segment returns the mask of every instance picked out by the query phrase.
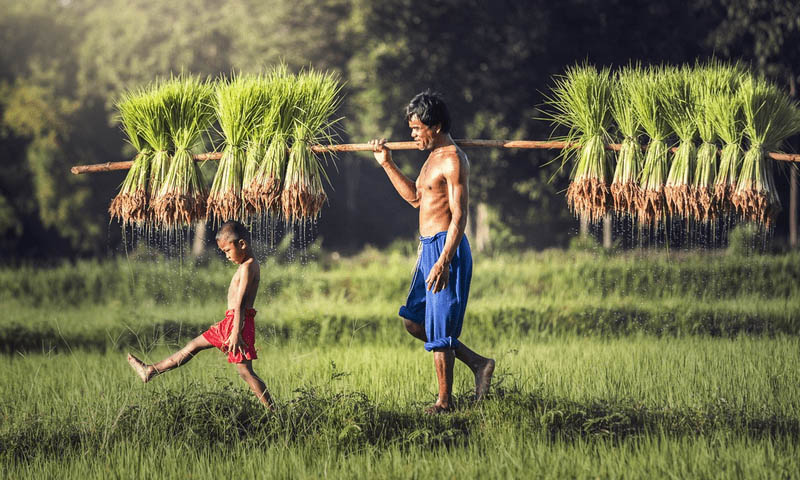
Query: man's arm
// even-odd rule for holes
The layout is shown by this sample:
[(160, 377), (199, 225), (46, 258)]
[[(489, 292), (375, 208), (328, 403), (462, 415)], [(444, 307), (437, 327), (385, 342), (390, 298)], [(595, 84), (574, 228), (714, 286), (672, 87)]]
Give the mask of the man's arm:
[(446, 181), (448, 192), (448, 202), (451, 215), (451, 220), (447, 232), (445, 244), (439, 258), (432, 268), (426, 282), (428, 289), (436, 293), (446, 287), (449, 279), (449, 265), (464, 234), (466, 226), (469, 194), (468, 189), (468, 169), (464, 167), (458, 155), (454, 154), (446, 160), (444, 167), (443, 174)]
[(399, 195), (411, 205), (415, 208), (419, 208), (420, 200), (415, 183), (403, 174), (392, 160), (391, 151), (385, 146), (386, 140), (382, 139), (380, 140), (373, 140), (369, 142), (373, 147), (374, 155), (377, 161), (383, 168)]

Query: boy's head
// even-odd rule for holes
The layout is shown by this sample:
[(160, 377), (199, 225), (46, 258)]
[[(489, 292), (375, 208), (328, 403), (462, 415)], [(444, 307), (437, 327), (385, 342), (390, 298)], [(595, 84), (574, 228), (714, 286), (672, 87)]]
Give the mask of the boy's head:
[(227, 221), (218, 230), (215, 238), (218, 246), (223, 253), (225, 253), (226, 257), (234, 263), (239, 264), (253, 255), (250, 250), (250, 233), (242, 224), (236, 221)]

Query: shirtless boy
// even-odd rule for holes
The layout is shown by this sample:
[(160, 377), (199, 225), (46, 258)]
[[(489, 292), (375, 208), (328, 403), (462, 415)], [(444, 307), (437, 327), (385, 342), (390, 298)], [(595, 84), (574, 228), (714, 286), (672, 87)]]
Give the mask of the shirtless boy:
[(239, 265), (230, 283), (227, 300), (228, 309), (223, 320), (210, 327), (207, 331), (190, 341), (184, 348), (155, 364), (146, 364), (129, 353), (128, 362), (145, 384), (155, 376), (186, 364), (192, 359), (197, 352), (214, 347), (227, 354), (228, 362), (235, 364), (238, 373), (264, 405), (272, 409), (272, 400), (264, 383), (253, 370), (251, 361), (258, 357), (254, 346), (255, 336), (254, 319), (256, 311), (253, 307), (257, 293), (260, 279), (260, 268), (251, 251), (249, 231), (237, 221), (229, 221), (222, 225), (216, 235), (216, 241), (219, 248), (231, 262)]
[(406, 119), (419, 149), (431, 151), (415, 183), (404, 175), (393, 161), (385, 139), (371, 141), (375, 158), (384, 170), (400, 196), (419, 211), (420, 253), (406, 303), (398, 311), (408, 332), (425, 343), (425, 350), (434, 352), (434, 363), (439, 387), (438, 400), (425, 411), (434, 414), (448, 411), (451, 406), (454, 358), (458, 358), (474, 372), (476, 401), (482, 399), (489, 389), (495, 364), (494, 360), (478, 355), (458, 340), (467, 303), (472, 270), (472, 260), (469, 244), (464, 233), (467, 219), (469, 164), (466, 154), (454, 143), (450, 135), (450, 116), (440, 94), (427, 91), (416, 95), (406, 108)]

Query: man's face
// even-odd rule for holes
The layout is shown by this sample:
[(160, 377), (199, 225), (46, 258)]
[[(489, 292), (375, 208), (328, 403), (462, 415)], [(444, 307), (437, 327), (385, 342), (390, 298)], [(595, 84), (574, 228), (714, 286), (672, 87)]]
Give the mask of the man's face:
[(436, 135), (435, 130), (425, 124), (415, 115), (413, 115), (408, 123), (411, 133), (412, 138), (416, 141), (420, 150), (427, 150), (432, 148), (434, 136)]
[(240, 240), (236, 242), (233, 242), (221, 239), (216, 242), (219, 248), (225, 255), (227, 259), (236, 264), (241, 264), (244, 259), (245, 259), (246, 255), (245, 251), (246, 249), (244, 240)]

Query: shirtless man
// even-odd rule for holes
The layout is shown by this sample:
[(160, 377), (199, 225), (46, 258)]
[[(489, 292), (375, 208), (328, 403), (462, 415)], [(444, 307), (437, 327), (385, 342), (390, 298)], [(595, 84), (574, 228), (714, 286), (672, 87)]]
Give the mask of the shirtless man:
[(371, 141), (375, 158), (384, 170), (400, 196), (419, 211), (420, 253), (406, 303), (398, 311), (408, 332), (425, 343), (425, 350), (434, 352), (434, 362), (439, 388), (436, 404), (426, 409), (426, 413), (439, 413), (449, 411), (451, 404), (454, 358), (458, 358), (474, 372), (476, 400), (481, 400), (488, 391), (495, 365), (495, 360), (478, 355), (458, 340), (467, 303), (472, 270), (472, 260), (469, 244), (464, 233), (467, 219), (469, 164), (466, 154), (454, 143), (450, 135), (450, 116), (440, 94), (427, 91), (416, 95), (406, 108), (406, 116), (411, 133), (420, 150), (431, 150), (415, 183), (404, 175), (393, 161), (385, 139)]
[(229, 260), (238, 266), (231, 280), (227, 296), (228, 309), (224, 319), (211, 326), (207, 331), (190, 341), (185, 347), (159, 362), (152, 364), (146, 364), (129, 353), (127, 358), (130, 365), (145, 384), (155, 376), (186, 364), (200, 351), (215, 347), (227, 354), (228, 363), (234, 364), (240, 376), (250, 387), (258, 399), (268, 408), (272, 409), (272, 400), (264, 383), (253, 370), (252, 360), (256, 359), (254, 318), (257, 312), (253, 307), (258, 290), (260, 278), (260, 267), (253, 254), (250, 244), (250, 234), (240, 222), (230, 221), (223, 224), (217, 232), (216, 241), (219, 248)]

